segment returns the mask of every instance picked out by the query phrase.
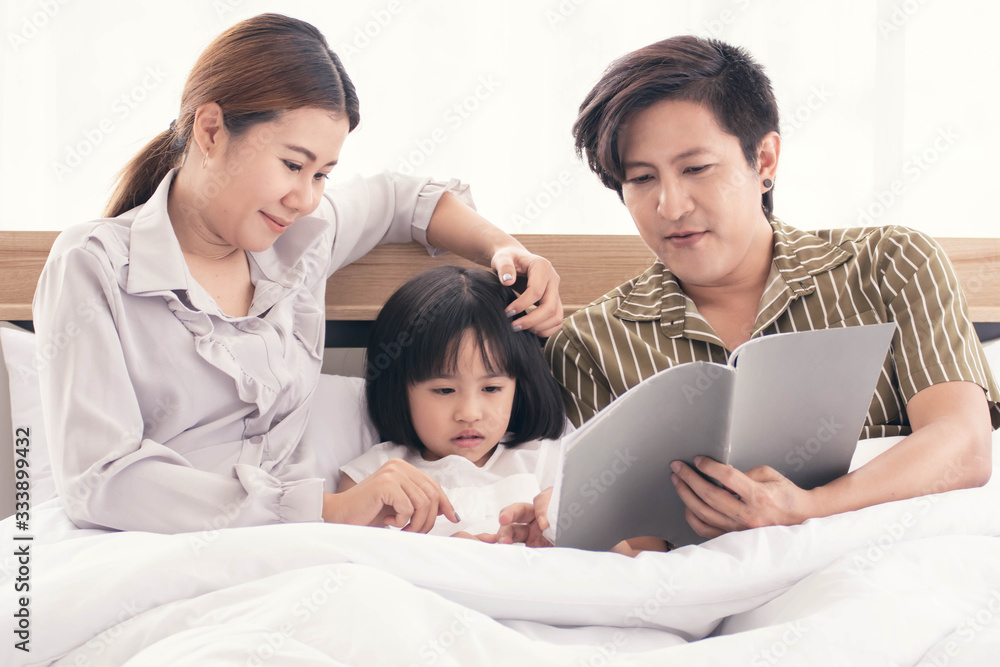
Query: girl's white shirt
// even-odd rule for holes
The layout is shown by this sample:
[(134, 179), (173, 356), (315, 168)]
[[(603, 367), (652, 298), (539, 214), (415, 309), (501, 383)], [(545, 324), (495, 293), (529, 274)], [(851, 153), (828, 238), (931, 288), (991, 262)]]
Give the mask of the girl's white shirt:
[(450, 455), (435, 461), (426, 460), (418, 453), (402, 445), (386, 442), (375, 445), (369, 451), (339, 469), (356, 482), (362, 481), (391, 459), (401, 459), (425, 472), (439, 483), (461, 519), (459, 523), (453, 523), (442, 515), (438, 517), (430, 534), (449, 535), (462, 531), (473, 534), (486, 533), (495, 534), (499, 528), (499, 514), (502, 509), (514, 503), (531, 502), (540, 491), (554, 484), (558, 468), (561, 446), (559, 440), (533, 440), (512, 448), (499, 444), (484, 465), (480, 468), (468, 459), (457, 455)]
[(303, 440), (311, 396), (320, 374), (325, 334), (325, 292), (327, 277), (379, 244), (417, 241), (429, 247), (425, 232), (440, 195), (449, 190), (471, 205), (466, 186), (386, 173), (329, 187), (315, 213), (295, 222), (267, 251), (247, 253), (255, 295), (247, 317), (229, 317), (191, 276), (167, 214), (167, 197), (175, 171), (169, 172), (148, 202), (115, 218), (73, 226), (57, 237), (38, 283), (34, 304), (41, 393), (56, 488), (71, 519), (80, 526), (172, 533), (242, 525), (321, 520), (323, 481), (316, 474), (312, 447), (337, 445), (336, 433), (322, 444)]

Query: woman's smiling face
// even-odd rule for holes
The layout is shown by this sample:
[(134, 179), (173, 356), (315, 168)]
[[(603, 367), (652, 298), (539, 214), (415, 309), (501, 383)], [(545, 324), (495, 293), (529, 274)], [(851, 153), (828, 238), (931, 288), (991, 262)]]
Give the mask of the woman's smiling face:
[(223, 244), (249, 251), (266, 250), (296, 220), (313, 212), (319, 204), (329, 172), (337, 162), (349, 130), (348, 120), (342, 115), (318, 108), (301, 108), (285, 112), (276, 120), (255, 125), (235, 140), (222, 130), (218, 144), (210, 150), (206, 169), (191, 200), (206, 229)]

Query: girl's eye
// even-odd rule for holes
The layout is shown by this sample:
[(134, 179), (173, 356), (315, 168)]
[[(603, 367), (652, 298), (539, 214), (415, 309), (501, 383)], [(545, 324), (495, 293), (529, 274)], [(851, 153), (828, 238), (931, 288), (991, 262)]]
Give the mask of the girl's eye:
[(287, 160), (283, 160), (286, 167), (292, 172), (297, 173), (302, 170), (302, 165), (297, 164), (293, 162)]
[(318, 173), (314, 176), (314, 180), (319, 181), (326, 179), (329, 179), (329, 174), (327, 173)]
[(442, 388), (436, 388), (432, 390), (435, 393), (441, 395), (445, 395), (453, 393), (455, 389), (444, 387)]
[(644, 174), (632, 178), (627, 180), (627, 182), (639, 184), (647, 182), (652, 179), (652, 176), (648, 174)]
[(488, 386), (483, 389), (484, 392), (489, 393), (498, 393), (503, 391), (503, 387), (499, 386)]

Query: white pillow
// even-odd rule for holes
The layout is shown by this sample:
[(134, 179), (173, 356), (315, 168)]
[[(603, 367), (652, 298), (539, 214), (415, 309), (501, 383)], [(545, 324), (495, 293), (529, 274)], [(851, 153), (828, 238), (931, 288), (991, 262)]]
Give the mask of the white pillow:
[[(317, 475), (325, 479), (324, 489), (333, 493), (339, 481), (340, 467), (363, 453), (378, 441), (377, 434), (368, 417), (363, 404), (363, 378), (321, 375), (313, 399), (313, 404), (304, 437), (312, 442), (317, 462)], [(11, 412), (13, 428), (30, 428), (30, 445), (31, 503), (35, 505), (55, 496), (55, 490), (43, 422), (34, 334), (18, 329), (0, 328), (0, 345), (9, 376)]]
[(990, 369), (1000, 385), (1000, 337), (986, 342), (982, 344)]
[(340, 467), (361, 455), (378, 442), (378, 435), (368, 416), (364, 403), (364, 378), (322, 374), (313, 396), (309, 420), (303, 437), (304, 441), (311, 444), (315, 453), (317, 474), (325, 478), (324, 491), (335, 492), (341, 476)]
[(38, 379), (38, 366), (35, 351), (34, 334), (27, 331), (10, 328), (0, 328), (0, 346), (9, 377), (11, 420), (15, 435), (21, 429), (28, 429), (30, 445), (28, 458), (31, 487), (30, 503), (36, 505), (56, 496), (42, 416), (41, 400)]

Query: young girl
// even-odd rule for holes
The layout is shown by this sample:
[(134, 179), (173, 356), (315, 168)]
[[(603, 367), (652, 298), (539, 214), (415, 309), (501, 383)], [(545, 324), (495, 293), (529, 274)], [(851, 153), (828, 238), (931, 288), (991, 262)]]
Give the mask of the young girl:
[[(440, 515), (429, 533), (475, 537), (489, 541), (498, 532), (500, 511), (514, 502), (528, 501), (553, 484), (560, 450), (556, 439), (563, 433), (565, 421), (561, 393), (544, 361), (538, 336), (526, 331), (515, 331), (503, 312), (516, 295), (488, 271), (444, 265), (414, 277), (390, 297), (376, 319), (367, 349), (366, 397), (369, 416), (385, 441), (342, 468), (341, 492), (353, 487), (392, 459), (401, 459), (437, 480), (456, 511), (458, 523)], [(381, 515), (372, 525), (386, 525), (391, 519)]]

